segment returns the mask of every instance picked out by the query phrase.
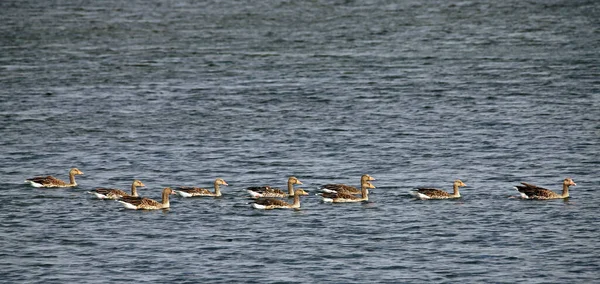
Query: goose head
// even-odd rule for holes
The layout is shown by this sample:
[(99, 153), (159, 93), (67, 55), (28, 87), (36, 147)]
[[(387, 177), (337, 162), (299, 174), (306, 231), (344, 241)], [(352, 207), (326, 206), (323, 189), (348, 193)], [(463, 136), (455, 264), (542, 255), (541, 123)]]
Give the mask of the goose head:
[(576, 186), (576, 183), (570, 178), (565, 178), (563, 182), (563, 186), (564, 185), (568, 187), (571, 186)]
[(302, 184), (302, 182), (300, 182), (297, 178), (292, 176), (292, 177), (289, 178), (288, 181), (289, 184), (293, 184), (298, 185)]
[(215, 181), (215, 184), (220, 185), (228, 186), (228, 184), (225, 180), (221, 178), (217, 178)]
[(134, 180), (133, 185), (137, 187), (145, 187), (145, 185), (139, 180)]
[(364, 183), (368, 181), (374, 181), (375, 179), (369, 175), (367, 174), (365, 174), (361, 176), (361, 183)]
[(374, 189), (376, 188), (372, 183), (368, 182), (365, 183), (367, 189)]
[(169, 187), (167, 187), (163, 189), (163, 193), (169, 195), (173, 195), (177, 193)]
[(294, 195), (296, 196), (309, 195), (309, 193), (302, 189), (297, 189), (294, 191)]
[(84, 173), (80, 171), (80, 170), (76, 168), (72, 168), (69, 172), (70, 175), (83, 175)]
[(461, 181), (462, 180), (456, 179), (458, 180), (455, 180), (453, 184), (455, 185), (453, 186), (459, 187), (463, 187), (467, 186), (466, 184)]

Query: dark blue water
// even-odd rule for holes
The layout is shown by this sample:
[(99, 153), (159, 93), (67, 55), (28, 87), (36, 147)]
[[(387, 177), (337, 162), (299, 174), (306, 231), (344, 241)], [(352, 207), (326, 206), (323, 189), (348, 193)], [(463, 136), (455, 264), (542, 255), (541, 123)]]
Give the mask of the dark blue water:
[[(94, 283), (98, 282), (255, 283), (387, 282), (392, 283), (589, 283), (600, 280), (598, 197), (600, 158), (600, 6), (597, 1), (283, 1), (192, 1), (1, 1), (0, 6), (0, 198), (0, 280), (9, 283)], [(223, 189), (224, 198), (172, 199), (170, 211), (126, 211), (118, 202), (97, 200), (85, 192), (98, 186), (127, 188), (134, 178), (148, 185), (140, 194), (159, 200), (162, 187), (182, 185), (210, 186), (217, 176), (231, 184)], [(255, 185), (283, 186), (290, 175), (297, 176), (312, 195), (302, 199), (302, 211), (258, 211), (251, 208), (243, 188)], [(377, 179), (369, 202), (360, 204), (322, 204), (314, 194), (318, 185), (335, 182), (358, 185), (360, 175), (366, 172)], [(559, 191), (564, 177), (572, 177), (578, 185), (571, 190), (571, 199), (537, 202), (512, 199), (514, 185), (524, 180)], [(450, 190), (452, 181), (460, 177), (468, 186), (456, 201), (416, 201), (406, 193), (416, 186), (434, 186)], [(65, 179), (71, 166), (83, 170), (75, 189), (35, 189), (21, 183), (27, 177), (50, 174)]]

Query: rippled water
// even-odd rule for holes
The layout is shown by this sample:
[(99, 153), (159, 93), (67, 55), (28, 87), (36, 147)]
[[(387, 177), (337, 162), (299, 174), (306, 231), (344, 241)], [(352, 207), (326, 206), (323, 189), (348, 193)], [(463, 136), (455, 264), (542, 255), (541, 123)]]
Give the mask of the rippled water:
[[(206, 282), (338, 282), (420, 283), (424, 282), (587, 283), (598, 281), (598, 200), (600, 153), (600, 7), (596, 1), (257, 1), (207, 1), (199, 3), (184, 1), (59, 1), (1, 1), (0, 6), (0, 150), (0, 207), (3, 213), (0, 234), (0, 277), (4, 282), (81, 283), (134, 281), (187, 283)], [(140, 193), (158, 199), (164, 186), (190, 185), (209, 186), (216, 177), (223, 177), (231, 186), (223, 188), (224, 198), (172, 199), (170, 211), (126, 211), (118, 202), (97, 200), (85, 192), (99, 186), (127, 188), (135, 177), (149, 186)], [(302, 199), (302, 211), (260, 211), (251, 209), (244, 187), (267, 184), (283, 186), (289, 175), (296, 175), (312, 195)], [(377, 179), (369, 202), (361, 204), (322, 204), (314, 194), (318, 185), (337, 181), (356, 185), (364, 172)], [(511, 199), (514, 185), (524, 180), (557, 190), (567, 175), (577, 182), (570, 199), (540, 202)], [(416, 186), (450, 187), (458, 177), (468, 185), (456, 201), (416, 201), (406, 193)], [(51, 174), (64, 179), (72, 166), (84, 171), (75, 189), (34, 189), (21, 183), (30, 176)]]

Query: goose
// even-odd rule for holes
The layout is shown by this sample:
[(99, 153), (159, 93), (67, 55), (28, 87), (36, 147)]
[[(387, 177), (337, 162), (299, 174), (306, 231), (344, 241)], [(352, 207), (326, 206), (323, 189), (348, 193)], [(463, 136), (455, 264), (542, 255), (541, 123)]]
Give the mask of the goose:
[(373, 189), (376, 187), (368, 181), (363, 183), (361, 187), (361, 196), (359, 197), (355, 195), (348, 193), (341, 192), (327, 193), (321, 193), (317, 194), (322, 197), (322, 201), (328, 203), (340, 203), (357, 202), (368, 201), (368, 189)]
[(294, 197), (294, 185), (301, 185), (302, 183), (297, 178), (292, 176), (293, 177), (289, 177), (287, 184), (288, 190), (288, 194), (278, 188), (274, 188), (269, 186), (251, 187), (247, 188), (247, 192), (251, 195), (252, 198), (267, 197)]
[(210, 192), (208, 189), (196, 187), (180, 187), (179, 186), (177, 190), (175, 190), (176, 194), (177, 194), (183, 197), (206, 196), (218, 197), (222, 196), (220, 189), (220, 185), (223, 185), (228, 186), (228, 185), (223, 179), (219, 178), (217, 178), (214, 182), (214, 192)]
[[(343, 184), (325, 184), (327, 185), (323, 185), (320, 189), (325, 192), (329, 193), (340, 192), (338, 193), (360, 194), (362, 193), (362, 190), (355, 187)], [(369, 175), (365, 174), (361, 176), (361, 181), (360, 183), (362, 188), (362, 185), (370, 181), (374, 181), (375, 179)]]
[(570, 178), (565, 178), (563, 181), (563, 190), (561, 195), (552, 191), (535, 185), (522, 182), (521, 185), (515, 186), (515, 188), (520, 194), (523, 199), (561, 199), (569, 197), (569, 186), (576, 186), (576, 183)]
[(123, 204), (125, 208), (134, 210), (141, 209), (146, 210), (165, 209), (170, 207), (169, 199), (169, 195), (175, 194), (173, 190), (167, 187), (163, 189), (162, 194), (162, 203), (155, 200), (147, 198), (122, 198), (119, 202)]
[(253, 208), (258, 209), (266, 210), (277, 209), (300, 209), (300, 196), (304, 195), (308, 195), (308, 193), (302, 189), (296, 189), (294, 192), (294, 200), (292, 204), (286, 202), (282, 200), (273, 198), (264, 198), (258, 199), (252, 203)]
[(142, 182), (138, 180), (134, 180), (131, 186), (131, 194), (129, 194), (124, 191), (120, 189), (108, 188), (98, 188), (93, 191), (89, 191), (88, 193), (93, 194), (99, 199), (111, 199), (113, 200), (128, 196), (131, 197), (138, 197), (137, 187), (146, 187)]
[(417, 198), (424, 200), (427, 199), (447, 199), (460, 198), (461, 196), (459, 192), (459, 187), (463, 187), (467, 185), (462, 182), (463, 181), (456, 179), (453, 184), (453, 193), (451, 194), (445, 191), (440, 189), (430, 188), (419, 188), (409, 193)]
[(83, 172), (76, 168), (72, 168), (69, 172), (69, 183), (56, 178), (52, 176), (41, 177), (41, 176), (30, 178), (24, 181), (34, 187), (41, 188), (65, 187), (73, 187), (77, 186), (75, 179), (75, 175), (83, 175)]

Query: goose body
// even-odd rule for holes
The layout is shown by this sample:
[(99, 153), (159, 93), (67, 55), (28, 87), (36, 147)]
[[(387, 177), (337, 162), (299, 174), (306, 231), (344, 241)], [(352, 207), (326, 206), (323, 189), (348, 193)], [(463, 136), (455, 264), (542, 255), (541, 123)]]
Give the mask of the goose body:
[(144, 210), (148, 210), (165, 209), (170, 207), (169, 195), (175, 194), (172, 189), (167, 187), (168, 188), (163, 189), (162, 194), (162, 203), (155, 200), (147, 198), (122, 198), (119, 202), (123, 204), (125, 208), (135, 210), (141, 209)]
[(174, 191), (179, 195), (183, 197), (201, 197), (205, 196), (214, 197), (218, 197), (222, 196), (220, 189), (220, 185), (229, 186), (222, 178), (217, 178), (214, 183), (214, 192), (209, 191), (208, 189), (196, 187), (179, 187)]
[(410, 194), (417, 198), (422, 200), (433, 199), (447, 199), (460, 198), (461, 196), (459, 191), (459, 187), (463, 187), (467, 185), (460, 180), (455, 180), (453, 184), (453, 193), (449, 193), (443, 190), (434, 188), (418, 188), (415, 190), (410, 192)]
[(27, 179), (24, 181), (34, 187), (41, 188), (65, 187), (73, 187), (77, 186), (75, 179), (75, 175), (83, 175), (83, 172), (76, 168), (72, 168), (69, 172), (69, 183), (49, 175), (44, 177), (40, 176)]
[(362, 185), (369, 182), (370, 181), (374, 181), (375, 179), (369, 175), (367, 174), (361, 176), (361, 189), (356, 188), (356, 187), (344, 184), (329, 184), (323, 185), (320, 189), (324, 192), (329, 193), (333, 193), (337, 192), (338, 193), (357, 194), (361, 194), (362, 190)]
[(520, 194), (523, 199), (561, 199), (569, 197), (569, 186), (576, 186), (576, 183), (570, 178), (565, 178), (563, 181), (563, 189), (562, 194), (555, 193), (551, 190), (531, 184), (526, 183), (522, 182), (521, 185), (515, 186), (515, 188)]
[(287, 184), (288, 189), (287, 193), (280, 189), (268, 186), (250, 187), (245, 190), (250, 194), (252, 198), (271, 197), (281, 197), (279, 198), (288, 197), (292, 197), (295, 193), (294, 189), (294, 185), (298, 185), (303, 184), (295, 177), (289, 177)]
[(137, 192), (137, 187), (142, 187), (146, 186), (139, 180), (134, 180), (131, 186), (131, 194), (129, 194), (124, 191), (120, 189), (110, 188), (98, 188), (92, 191), (87, 192), (94, 195), (99, 199), (111, 199), (113, 200), (128, 196), (133, 197), (137, 197), (139, 196)]
[(361, 185), (361, 195), (360, 197), (353, 194), (348, 193), (344, 192), (333, 192), (331, 193), (327, 192), (317, 194), (322, 197), (322, 201), (328, 203), (342, 203), (357, 202), (368, 201), (368, 189), (372, 189), (376, 187), (368, 181)]
[(253, 208), (258, 209), (266, 210), (279, 209), (300, 209), (300, 196), (304, 195), (308, 195), (308, 193), (302, 189), (296, 189), (294, 192), (294, 202), (291, 204), (282, 200), (274, 198), (261, 198), (252, 203)]

